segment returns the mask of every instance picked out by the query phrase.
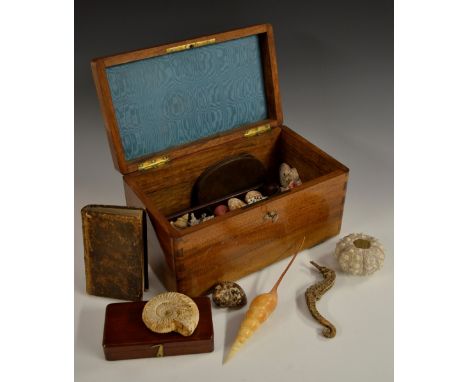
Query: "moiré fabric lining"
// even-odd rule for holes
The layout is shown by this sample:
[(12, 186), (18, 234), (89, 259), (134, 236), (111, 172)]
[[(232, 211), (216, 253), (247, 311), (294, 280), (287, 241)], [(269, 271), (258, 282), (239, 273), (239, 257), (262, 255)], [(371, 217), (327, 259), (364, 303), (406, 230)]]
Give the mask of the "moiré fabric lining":
[(250, 36), (245, 38), (224, 42), (110, 67), (106, 69), (113, 103), (123, 145), (126, 160), (130, 160), (226, 131), (239, 126), (265, 119), (268, 115), (264, 86), (262, 64), (258, 36)]

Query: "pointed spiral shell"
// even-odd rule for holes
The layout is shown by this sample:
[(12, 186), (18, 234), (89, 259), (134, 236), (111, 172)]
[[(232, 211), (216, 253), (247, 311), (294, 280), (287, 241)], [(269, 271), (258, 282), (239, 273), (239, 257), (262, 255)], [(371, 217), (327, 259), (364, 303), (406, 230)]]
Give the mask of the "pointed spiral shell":
[(227, 360), (233, 357), (258, 328), (261, 324), (267, 320), (276, 307), (277, 303), (277, 293), (265, 293), (257, 296), (252, 302), (239, 329), (237, 336), (227, 358)]
[(183, 294), (174, 292), (166, 292), (156, 296), (147, 302), (143, 310), (142, 318), (146, 326), (151, 330), (158, 333), (167, 333), (172, 331), (176, 331), (184, 336), (190, 336), (197, 327), (199, 319), (199, 311), (197, 306), (191, 298)]

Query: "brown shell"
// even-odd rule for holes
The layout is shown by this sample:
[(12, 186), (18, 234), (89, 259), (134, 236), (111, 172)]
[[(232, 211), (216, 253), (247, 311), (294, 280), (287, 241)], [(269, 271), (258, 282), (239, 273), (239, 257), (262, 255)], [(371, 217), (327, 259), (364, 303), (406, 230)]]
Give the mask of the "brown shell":
[(246, 295), (244, 291), (237, 283), (228, 281), (224, 281), (217, 284), (214, 288), (212, 296), (213, 302), (218, 306), (222, 308), (239, 308), (247, 304), (247, 299)]

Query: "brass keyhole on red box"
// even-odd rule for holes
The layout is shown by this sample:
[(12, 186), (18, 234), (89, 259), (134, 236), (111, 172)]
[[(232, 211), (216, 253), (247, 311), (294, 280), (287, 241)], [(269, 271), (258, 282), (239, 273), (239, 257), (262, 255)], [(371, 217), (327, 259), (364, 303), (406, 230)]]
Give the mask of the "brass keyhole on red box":
[(278, 213), (275, 211), (268, 211), (264, 216), (264, 220), (267, 221), (276, 222), (278, 218)]
[(164, 349), (162, 344), (158, 345), (151, 346), (156, 350), (156, 352), (155, 356), (158, 357), (163, 357), (164, 355)]

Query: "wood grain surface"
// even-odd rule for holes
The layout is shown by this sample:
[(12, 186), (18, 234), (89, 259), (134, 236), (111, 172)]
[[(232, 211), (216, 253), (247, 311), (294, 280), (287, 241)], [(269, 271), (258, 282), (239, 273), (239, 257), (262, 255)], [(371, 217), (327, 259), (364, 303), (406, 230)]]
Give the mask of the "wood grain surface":
[(153, 332), (146, 327), (142, 319), (142, 311), (147, 301), (127, 303), (120, 303), (108, 304), (106, 310), (102, 345), (106, 360), (117, 360), (154, 357), (161, 356), (169, 356), (210, 352), (214, 350), (214, 337), (210, 299), (206, 297), (193, 298), (199, 310), (200, 317), (198, 325), (192, 335), (185, 337), (175, 332), (161, 334)]
[[(146, 208), (148, 215), (148, 240), (149, 262), (168, 290), (174, 290), (193, 296), (203, 295), (219, 280), (235, 280), (292, 254), (292, 244), (306, 236), (304, 249), (315, 245), (340, 232), (348, 175), (348, 169), (324, 152), (282, 124), (283, 122), (273, 30), (269, 23), (255, 26), (116, 55), (93, 60), (92, 68), (116, 168), (123, 174), (127, 205)], [(263, 78), (268, 112), (266, 119), (133, 160), (126, 160), (106, 72), (107, 68), (167, 54), (166, 49), (213, 38), (220, 43), (254, 35), (258, 36), (263, 70)], [(283, 161), (298, 169), (303, 184), (299, 187), (243, 209), (237, 210), (198, 225), (181, 230), (171, 226), (167, 217), (181, 211), (191, 208), (191, 191), (198, 177), (209, 167), (224, 159), (241, 154), (250, 154), (259, 159), (272, 179), (278, 176), (279, 166)], [(171, 160), (161, 167), (145, 171), (138, 171), (138, 165), (146, 161), (166, 154)], [(269, 123), (271, 130), (264, 134), (247, 138), (244, 135), (248, 129)]]
[[(347, 168), (288, 128), (283, 126), (275, 128), (269, 133), (256, 137), (254, 141), (243, 137), (235, 140), (226, 137), (230, 144), (220, 144), (173, 161), (167, 166), (147, 172), (125, 176), (127, 204), (146, 207), (160, 245), (149, 246), (150, 256), (155, 256), (159, 259), (153, 262), (154, 268), (168, 289), (175, 290), (193, 296), (204, 294), (219, 280), (236, 280), (292, 254), (291, 244), (301, 237), (306, 236), (305, 249), (339, 233), (341, 225), (348, 175)], [(171, 226), (166, 216), (190, 205), (190, 191), (197, 177), (209, 165), (235, 153), (250, 152), (261, 160), (267, 169), (277, 173), (280, 163), (286, 160), (290, 165), (298, 168), (303, 182), (301, 186), (243, 209), (233, 211), (201, 224), (183, 229), (177, 229)], [(278, 217), (274, 222), (268, 219), (268, 213), (275, 213)]]
[[(152, 152), (143, 150), (137, 151), (144, 156), (133, 158), (134, 152), (128, 147), (138, 146), (143, 144), (136, 135), (131, 138), (123, 136), (119, 128), (119, 122), (123, 109), (130, 119), (136, 118), (128, 108), (132, 108), (132, 104), (120, 106), (118, 101), (115, 105), (113, 98), (107, 70), (112, 67), (157, 57), (168, 54), (167, 49), (175, 46), (192, 43), (203, 40), (216, 39), (216, 44), (252, 36), (258, 36), (263, 74), (263, 84), (265, 93), (267, 110), (266, 119), (262, 119), (263, 113), (253, 113), (257, 116), (249, 121), (245, 118), (243, 127), (250, 122), (254, 125), (262, 124), (267, 120), (282, 122), (282, 115), (277, 76), (277, 71), (272, 28), (268, 23), (256, 26), (244, 28), (183, 41), (176, 43), (129, 52), (92, 60), (91, 67), (98, 97), (106, 127), (109, 143), (112, 153), (115, 166), (123, 175), (137, 170), (139, 164), (143, 162), (165, 154), (165, 150), (158, 150), (163, 146), (154, 146), (157, 152)], [(134, 142), (123, 142), (124, 139), (136, 140)], [(196, 132), (197, 139), (204, 135)], [(190, 144), (190, 139), (185, 139), (185, 143)], [(116, 88), (122, 90), (121, 85)], [(243, 101), (239, 101), (239, 106)], [(235, 122), (232, 127), (236, 127)], [(207, 47), (195, 49), (203, 49)], [(221, 130), (218, 134), (222, 134)]]

